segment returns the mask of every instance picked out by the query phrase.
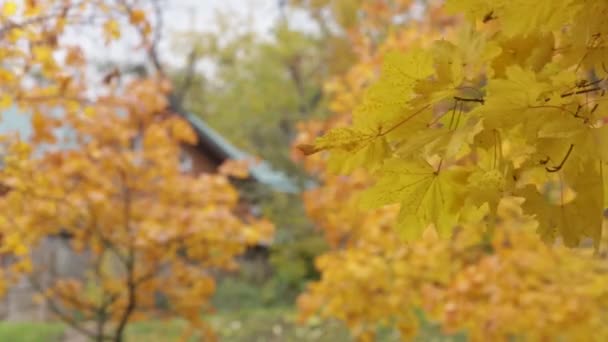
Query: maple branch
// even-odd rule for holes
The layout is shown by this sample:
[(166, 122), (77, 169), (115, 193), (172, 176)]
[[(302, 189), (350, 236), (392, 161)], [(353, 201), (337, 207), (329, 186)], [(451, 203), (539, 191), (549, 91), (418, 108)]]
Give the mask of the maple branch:
[(458, 96), (454, 96), (454, 99), (458, 101), (465, 102), (475, 102), (479, 103), (483, 105), (485, 103), (485, 99), (483, 98), (465, 98)]
[(134, 279), (134, 254), (131, 249), (129, 262), (127, 264), (127, 292), (128, 290), (127, 306), (124, 311), (120, 319), (115, 335), (115, 341), (119, 342), (123, 341), (124, 330), (129, 319), (136, 307), (136, 283)]
[(183, 102), (187, 92), (191, 87), (194, 80), (195, 72), (196, 72), (195, 68), (198, 57), (197, 49), (193, 48), (188, 56), (187, 63), (184, 74), (184, 79), (178, 90), (176, 89), (174, 97), (174, 105), (179, 108), (183, 108)]
[(574, 144), (571, 144), (565, 156), (561, 162), (560, 163), (560, 164), (554, 167), (545, 167), (546, 171), (549, 172), (556, 172), (562, 169), (562, 168), (569, 157), (574, 147)]
[(581, 88), (583, 88), (599, 84), (605, 80), (605, 78), (602, 78), (589, 82), (586, 80), (585, 79), (580, 82), (577, 83), (576, 87)]
[[(157, 50), (157, 46), (161, 38), (161, 30), (163, 25), (162, 14), (159, 2), (155, 0), (152, 3), (157, 21), (157, 29), (153, 31), (153, 36), (152, 40), (147, 48), (147, 54), (155, 70), (160, 76), (164, 78), (166, 74), (162, 65), (159, 58)], [(132, 15), (134, 9), (130, 3), (126, 0), (120, 0), (119, 2), (125, 9), (127, 14)], [(136, 28), (141, 38), (144, 43), (146, 42), (146, 33), (142, 27), (136, 25)]]
[(128, 183), (128, 178), (126, 172), (121, 172), (124, 200), (123, 205), (124, 225), (125, 233), (131, 236), (128, 254), (125, 264), (126, 271), (127, 305), (120, 318), (115, 333), (114, 340), (117, 342), (122, 342), (123, 340), (124, 331), (130, 317), (135, 309), (137, 304), (136, 291), (137, 286), (134, 275), (135, 271), (135, 260), (136, 256), (135, 251), (134, 237), (132, 236), (130, 228), (131, 212), (131, 190)]
[(456, 110), (458, 102), (456, 99), (454, 102), (454, 105), (451, 112), (452, 112), (451, 119), (450, 117), (450, 122), (448, 128), (450, 130), (452, 129), (454, 121), (456, 114)]
[(569, 92), (567, 93), (561, 94), (562, 99), (563, 98), (575, 95), (593, 92), (598, 91), (603, 89), (600, 87), (593, 87), (593, 88), (581, 90), (573, 92)]
[[(70, 10), (86, 4), (83, 0), (80, 2), (75, 2), (71, 4), (64, 3), (63, 5), (53, 9), (51, 9), (57, 11), (55, 12), (44, 15), (28, 18), (20, 22), (11, 21), (7, 19), (6, 25), (0, 27), (0, 39), (1, 39), (12, 30), (19, 29), (23, 29), (29, 26), (38, 24), (42, 24), (53, 19), (62, 18), (66, 20), (71, 19), (81, 19), (83, 24), (85, 21), (82, 16), (71, 16), (67, 14)], [(90, 16), (89, 20), (95, 19), (95, 16)], [(70, 22), (71, 25), (76, 24), (75, 20), (74, 22)]]
[(165, 73), (159, 58), (157, 50), (158, 45), (162, 37), (162, 29), (164, 25), (162, 14), (162, 10), (160, 4), (158, 0), (152, 0), (153, 4), (156, 20), (157, 18), (157, 28), (153, 34), (153, 40), (150, 47), (149, 51), (149, 55), (156, 70), (164, 77)]
[[(120, 298), (120, 294), (112, 294), (108, 295), (108, 293), (105, 287), (101, 285), (102, 296), (103, 300), (95, 312), (96, 326), (97, 341), (99, 342), (110, 338), (105, 336), (105, 327), (109, 317), (108, 310), (110, 306)], [(99, 283), (103, 283), (102, 266), (102, 259), (106, 251), (103, 251), (101, 255), (97, 259), (95, 263), (95, 275)]]
[(498, 17), (494, 16), (494, 12), (492, 9), (491, 11), (484, 15), (482, 21), (484, 24), (490, 21), (497, 19), (497, 18)]
[(599, 105), (600, 104), (596, 103), (595, 104), (592, 108), (589, 113), (590, 113), (590, 115), (594, 114), (594, 113), (597, 109)]
[(113, 253), (121, 262), (126, 263), (126, 258), (120, 251), (117, 247), (110, 239), (106, 238), (99, 226), (97, 217), (94, 210), (93, 205), (88, 198), (86, 200), (89, 211), (91, 213), (90, 224), (91, 222), (91, 227), (100, 239), (103, 245)]
[[(574, 115), (574, 117), (578, 119), (582, 119), (585, 124), (589, 123), (590, 119), (590, 118), (579, 115), (580, 112), (583, 107), (584, 106), (579, 104), (576, 111)], [(595, 111), (599, 105), (597, 102), (594, 107), (589, 111), (589, 115), (592, 115)]]
[(49, 15), (32, 18), (19, 23), (11, 21), (8, 21), (8, 24), (0, 28), (0, 38), (2, 38), (11, 30), (23, 28), (27, 26), (32, 25), (44, 22), (52, 19), (57, 15), (53, 14), (49, 14)]
[[(80, 322), (79, 322), (68, 314), (61, 310), (53, 300), (44, 296), (44, 297), (49, 309), (65, 323), (75, 330), (92, 339), (98, 340), (98, 336), (93, 332), (83, 327)], [(31, 285), (37, 292), (41, 293), (45, 292), (41, 285), (32, 277), (29, 277), (29, 282)], [(62, 299), (66, 299), (61, 294)]]
[(427, 105), (416, 111), (412, 114), (403, 119), (385, 131), (383, 132), (379, 132), (377, 136), (379, 136), (377, 137), (383, 136), (391, 132), (396, 129), (427, 109), (431, 106), (431, 104), (427, 104)]
[(527, 108), (532, 109), (542, 109), (546, 108), (557, 109), (564, 112), (568, 113), (574, 116), (577, 114), (573, 111), (560, 106), (552, 105), (528, 105)]
[(457, 90), (471, 90), (475, 92), (481, 97), (485, 96), (484, 95), (484, 94), (481, 90), (474, 86), (464, 85), (462, 85), (455, 88)]

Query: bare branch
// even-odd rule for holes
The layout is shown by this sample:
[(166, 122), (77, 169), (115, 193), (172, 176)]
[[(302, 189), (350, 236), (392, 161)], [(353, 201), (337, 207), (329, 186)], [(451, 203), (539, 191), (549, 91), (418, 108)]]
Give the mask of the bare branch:
[(115, 341), (120, 342), (123, 340), (124, 331), (129, 319), (137, 305), (137, 300), (136, 295), (137, 285), (135, 278), (135, 273), (136, 257), (134, 239), (131, 233), (131, 207), (132, 203), (131, 194), (131, 190), (128, 183), (128, 178), (125, 172), (121, 173), (124, 200), (123, 204), (124, 226), (125, 231), (131, 238), (128, 254), (125, 264), (126, 272), (127, 306), (118, 321), (118, 325), (115, 331)]
[(196, 48), (193, 48), (189, 54), (188, 57), (186, 66), (184, 70), (184, 79), (182, 83), (179, 87), (175, 92), (174, 99), (174, 105), (178, 108), (183, 108), (183, 102), (186, 95), (188, 91), (191, 87), (194, 80), (195, 75), (196, 71), (195, 69), (198, 58), (198, 53)]
[[(82, 324), (72, 317), (61, 310), (54, 301), (48, 298), (44, 297), (45, 301), (48, 305), (49, 309), (63, 321), (67, 324), (72, 328), (77, 331), (92, 339), (96, 339), (97, 335), (93, 332), (83, 327)], [(34, 288), (37, 292), (42, 293), (44, 291), (40, 285), (33, 277), (29, 277), (29, 282)]]

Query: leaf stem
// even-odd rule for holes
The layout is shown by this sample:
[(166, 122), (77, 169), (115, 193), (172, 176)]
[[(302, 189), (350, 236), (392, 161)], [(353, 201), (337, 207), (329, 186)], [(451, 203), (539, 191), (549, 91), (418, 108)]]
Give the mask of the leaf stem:
[(574, 147), (574, 144), (571, 144), (565, 156), (561, 162), (560, 163), (560, 164), (554, 167), (545, 167), (546, 171), (549, 172), (556, 172), (562, 169), (562, 168), (569, 157)]

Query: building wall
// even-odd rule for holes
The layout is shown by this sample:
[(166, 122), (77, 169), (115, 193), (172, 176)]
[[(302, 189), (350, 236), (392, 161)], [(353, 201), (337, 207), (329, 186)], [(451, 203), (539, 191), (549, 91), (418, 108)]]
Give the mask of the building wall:
[(185, 172), (189, 172), (195, 174), (207, 173), (211, 173), (216, 172), (219, 166), (217, 161), (215, 161), (206, 154), (202, 153), (200, 149), (194, 146), (183, 146), (182, 162), (182, 166)]

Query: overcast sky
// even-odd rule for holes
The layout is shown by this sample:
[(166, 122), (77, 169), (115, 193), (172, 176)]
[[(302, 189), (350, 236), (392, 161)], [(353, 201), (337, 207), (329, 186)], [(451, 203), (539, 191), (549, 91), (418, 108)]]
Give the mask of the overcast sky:
[(229, 11), (241, 16), (250, 14), (254, 20), (256, 29), (262, 33), (267, 31), (279, 14), (278, 0), (168, 0), (167, 5), (168, 11), (165, 12), (166, 23), (169, 29), (188, 29), (192, 27), (193, 20), (195, 29), (200, 30), (208, 30), (212, 29), (213, 17), (216, 11)]
[[(173, 42), (177, 33), (186, 31), (207, 32), (217, 32), (216, 15), (219, 11), (229, 14), (230, 18), (248, 19), (252, 28), (262, 36), (268, 35), (273, 26), (280, 15), (279, 0), (161, 0), (163, 4), (163, 37), (159, 50), (163, 62), (170, 64), (179, 64), (185, 60), (187, 52), (183, 51), (173, 52)], [(88, 33), (81, 30), (75, 32), (71, 32), (66, 39), (77, 42), (86, 52), (90, 56), (99, 61), (108, 60), (133, 62), (137, 63), (144, 59), (143, 53), (134, 53), (133, 47), (138, 41), (135, 35), (123, 34), (123, 39), (117, 44), (106, 46), (100, 42), (99, 31)], [(311, 21), (301, 13), (291, 13), (289, 15), (290, 24), (305, 29), (311, 26)]]
[(217, 32), (217, 26), (215, 21), (215, 17), (218, 12), (228, 13), (235, 18), (249, 18), (253, 28), (262, 36), (268, 34), (280, 14), (278, 0), (165, 0), (167, 10), (163, 14), (164, 26), (163, 30), (164, 38), (160, 48), (164, 62), (174, 63), (178, 63), (184, 56), (172, 54), (171, 41), (178, 32), (190, 31), (203, 32), (210, 31)]

